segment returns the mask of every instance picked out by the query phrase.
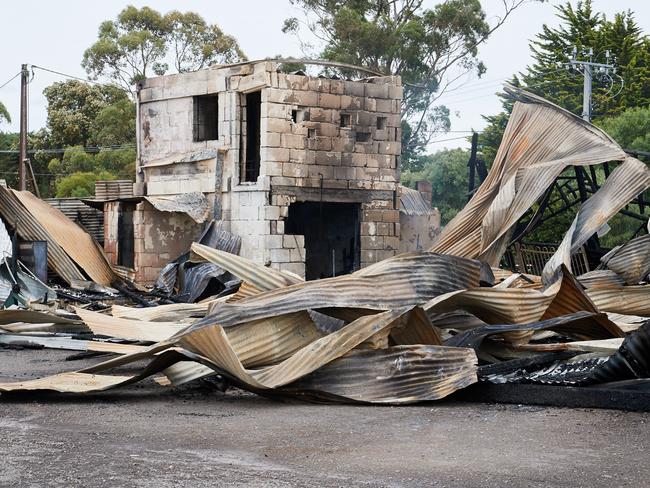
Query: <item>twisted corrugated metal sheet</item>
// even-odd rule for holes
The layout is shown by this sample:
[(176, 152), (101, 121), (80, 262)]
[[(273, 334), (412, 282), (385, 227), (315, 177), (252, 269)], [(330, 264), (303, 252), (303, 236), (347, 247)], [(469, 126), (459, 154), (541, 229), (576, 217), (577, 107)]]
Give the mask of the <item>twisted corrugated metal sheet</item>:
[(650, 170), (645, 163), (633, 158), (627, 158), (623, 163), (616, 167), (598, 191), (581, 206), (570, 228), (556, 252), (547, 263), (542, 274), (543, 281), (547, 284), (552, 282), (558, 269), (562, 263), (570, 270), (571, 266), (571, 255), (574, 253), (612, 217), (631, 200), (650, 186)]
[[(406, 306), (418, 305), (440, 294), (479, 286), (482, 266), (480, 262), (452, 256), (429, 253), (407, 253), (388, 259), (349, 275), (300, 283), (275, 289), (247, 298), (232, 302), (217, 304), (206, 318), (193, 324), (193, 329), (216, 324), (225, 327), (253, 320), (304, 310), (326, 308), (348, 308), (376, 310), (389, 310)], [(256, 284), (268, 287), (269, 283), (258, 280)], [(243, 279), (251, 281), (257, 277), (238, 276)], [(232, 268), (228, 269), (235, 274), (242, 271)], [(274, 274), (274, 284), (279, 281)]]
[(611, 255), (603, 263), (608, 269), (618, 274), (625, 283), (629, 285), (636, 285), (647, 277), (650, 272), (650, 233), (631, 240), (622, 246)]
[(518, 220), (547, 189), (568, 165), (589, 165), (612, 161), (622, 161), (627, 157), (622, 149), (605, 133), (568, 112), (537, 96), (506, 86), (506, 90), (516, 101), (494, 162), (486, 179), (463, 210), (444, 228), (432, 251), (449, 253), (470, 258), (479, 258), (494, 265), (498, 263), (508, 242), (509, 233)]

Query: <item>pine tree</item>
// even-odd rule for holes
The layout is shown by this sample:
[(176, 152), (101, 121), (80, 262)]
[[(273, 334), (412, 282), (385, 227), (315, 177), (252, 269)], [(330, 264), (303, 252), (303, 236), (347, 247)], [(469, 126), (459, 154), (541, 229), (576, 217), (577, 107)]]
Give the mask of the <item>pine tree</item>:
[[(619, 114), (628, 108), (647, 105), (650, 101), (650, 84), (646, 82), (650, 74), (650, 41), (643, 33), (636, 22), (632, 12), (617, 13), (611, 21), (603, 15), (593, 10), (591, 0), (576, 2), (575, 8), (570, 2), (557, 6), (558, 16), (562, 21), (560, 27), (554, 28), (544, 25), (542, 30), (530, 44), (533, 62), (524, 72), (514, 76), (512, 82), (555, 103), (577, 115), (582, 114), (582, 101), (583, 81), (581, 74), (564, 66), (571, 58), (575, 46), (578, 53), (593, 51), (594, 62), (606, 62), (605, 52), (610, 51), (610, 61), (615, 61), (617, 73), (623, 80), (622, 90), (620, 80), (616, 75), (613, 84), (605, 80), (595, 79), (593, 86), (592, 119), (597, 124), (605, 118)], [(481, 141), (483, 156), (488, 163), (492, 161), (501, 139), (512, 105), (504, 100), (504, 110), (501, 114), (485, 117), (489, 124), (484, 131)]]

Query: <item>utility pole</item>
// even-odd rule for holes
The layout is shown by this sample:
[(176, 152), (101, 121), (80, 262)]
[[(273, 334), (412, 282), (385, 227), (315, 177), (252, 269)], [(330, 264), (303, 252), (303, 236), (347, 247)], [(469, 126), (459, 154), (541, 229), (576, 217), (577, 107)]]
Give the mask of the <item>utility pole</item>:
[(593, 48), (590, 48), (588, 55), (588, 60), (577, 60), (577, 47), (573, 47), (572, 58), (566, 65), (577, 69), (583, 76), (583, 106), (582, 117), (586, 122), (591, 122), (592, 96), (592, 87), (594, 71), (601, 75), (609, 77), (610, 72), (615, 73), (616, 69), (614, 65), (609, 63), (610, 55), (609, 49), (605, 52), (606, 62), (602, 63), (593, 62)]
[(18, 170), (19, 190), (24, 191), (26, 188), (26, 179), (25, 162), (27, 158), (27, 140), (28, 122), (27, 89), (29, 72), (28, 71), (27, 64), (22, 64), (21, 69), (21, 89), (20, 112), (20, 130), (19, 153)]

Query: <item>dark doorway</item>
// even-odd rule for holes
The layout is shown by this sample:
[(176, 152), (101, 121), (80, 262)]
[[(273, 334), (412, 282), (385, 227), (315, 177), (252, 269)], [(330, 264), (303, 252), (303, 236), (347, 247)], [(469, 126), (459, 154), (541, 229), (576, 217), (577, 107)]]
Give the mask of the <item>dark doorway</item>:
[(360, 241), (359, 237), (360, 205), (352, 203), (337, 203), (299, 202), (290, 205), (288, 218), (285, 223), (285, 234), (293, 234), (304, 235), (305, 243), (305, 278), (308, 280), (324, 278), (350, 273), (359, 268), (360, 258)]
[(242, 121), (242, 137), (245, 142), (242, 154), (242, 169), (243, 181), (248, 182), (255, 182), (259, 176), (260, 170), (260, 141), (261, 91), (245, 94), (245, 108), (243, 111), (245, 115)]
[(121, 202), (118, 217), (118, 253), (117, 265), (129, 268), (134, 268), (134, 231), (133, 214), (135, 210), (135, 203), (125, 202)]

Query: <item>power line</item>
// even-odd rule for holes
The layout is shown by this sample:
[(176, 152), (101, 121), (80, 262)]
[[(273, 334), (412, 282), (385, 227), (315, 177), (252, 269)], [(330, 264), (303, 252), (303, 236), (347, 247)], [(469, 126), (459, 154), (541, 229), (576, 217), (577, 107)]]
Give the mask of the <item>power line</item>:
[(452, 141), (456, 140), (460, 140), (462, 139), (467, 140), (467, 137), (465, 136), (459, 136), (461, 137), (446, 138), (448, 139), (433, 140), (429, 141), (429, 144), (436, 143)]
[(1, 90), (3, 88), (16, 78), (21, 75), (21, 71), (20, 71), (17, 73), (7, 81), (3, 84), (0, 87)]
[[(65, 153), (66, 150), (82, 150), (89, 153), (96, 153), (102, 151), (113, 151), (129, 149), (134, 149), (136, 148), (135, 144), (123, 144), (125, 145), (103, 146), (92, 146), (79, 148), (74, 146), (66, 148), (56, 148), (32, 149), (27, 151), (28, 154), (45, 153)], [(0, 154), (19, 154), (19, 150), (0, 150)]]
[(109, 84), (98, 82), (92, 80), (86, 79), (73, 75), (54, 70), (40, 66), (36, 65), (31, 65), (31, 67), (62, 76), (84, 82), (100, 86), (116, 88), (122, 89), (118, 86), (113, 84)]

